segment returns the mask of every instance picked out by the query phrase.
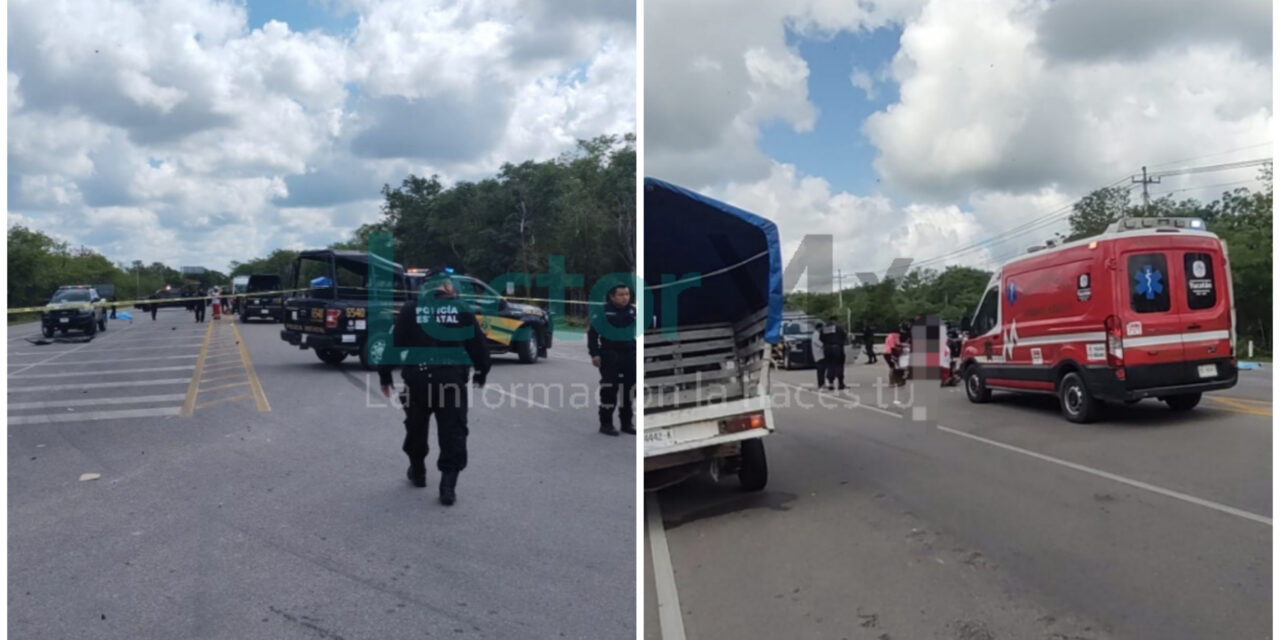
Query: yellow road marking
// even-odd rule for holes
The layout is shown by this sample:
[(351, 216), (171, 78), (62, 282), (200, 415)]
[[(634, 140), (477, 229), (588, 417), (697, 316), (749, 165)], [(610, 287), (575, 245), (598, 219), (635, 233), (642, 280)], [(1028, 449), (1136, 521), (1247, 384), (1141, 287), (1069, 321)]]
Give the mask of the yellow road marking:
[(1273, 403), (1269, 400), (1263, 400), (1247, 398), (1242, 397), (1216, 394), (1208, 395), (1208, 397), (1216, 399), (1224, 399), (1253, 404), (1269, 406)]
[(234, 362), (236, 363), (223, 364), (213, 367), (209, 367), (204, 370), (205, 373), (211, 373), (243, 368), (243, 362)]
[(203, 372), (203, 367), (208, 347), (212, 336), (213, 328), (212, 322), (206, 331), (191, 380), (188, 389), (186, 398), (180, 415), (184, 417), (190, 417), (194, 414), (196, 399), (198, 395), (200, 378)]
[(242, 373), (231, 373), (231, 374), (210, 378), (204, 379), (200, 382), (205, 383), (235, 378), (239, 377), (243, 375)]
[(259, 412), (270, 412), (270, 406), (262, 388), (248, 352), (243, 337), (239, 333), (236, 323), (232, 322), (231, 326), (241, 351), (246, 370), (249, 376), (249, 381), (255, 397)]
[(206, 388), (201, 386), (200, 391), (206, 392), (229, 388), (250, 384), (248, 381), (239, 382), (226, 384)]
[(1225, 398), (1213, 396), (1208, 396), (1212, 399), (1220, 404), (1226, 406), (1218, 407), (1225, 410), (1240, 413), (1265, 417), (1271, 417), (1273, 413), (1269, 410), (1261, 409), (1245, 404), (1234, 399)]
[(241, 394), (241, 395), (225, 398), (218, 399), (202, 403), (195, 408), (199, 409), (204, 409), (219, 403), (235, 401), (241, 400), (249, 398), (251, 394)]

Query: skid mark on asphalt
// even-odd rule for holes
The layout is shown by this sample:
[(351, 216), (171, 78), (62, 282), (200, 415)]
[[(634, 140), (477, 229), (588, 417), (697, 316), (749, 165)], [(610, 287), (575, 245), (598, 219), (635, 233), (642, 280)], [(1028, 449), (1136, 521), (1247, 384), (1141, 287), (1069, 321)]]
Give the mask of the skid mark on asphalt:
[(258, 412), (270, 412), (270, 407), (253, 366), (243, 339), (238, 330), (234, 317), (209, 322), (181, 412), (183, 417), (191, 417), (199, 410), (207, 409), (217, 405), (231, 403), (257, 407)]

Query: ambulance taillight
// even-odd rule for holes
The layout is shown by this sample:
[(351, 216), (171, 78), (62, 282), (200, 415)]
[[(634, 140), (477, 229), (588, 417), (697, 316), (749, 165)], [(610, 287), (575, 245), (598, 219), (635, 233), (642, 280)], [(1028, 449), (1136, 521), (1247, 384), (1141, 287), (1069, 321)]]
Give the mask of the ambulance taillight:
[(1110, 314), (1104, 321), (1104, 327), (1106, 338), (1106, 358), (1108, 366), (1117, 370), (1117, 377), (1123, 379), (1123, 369), (1124, 365), (1122, 341), (1122, 323), (1119, 317)]

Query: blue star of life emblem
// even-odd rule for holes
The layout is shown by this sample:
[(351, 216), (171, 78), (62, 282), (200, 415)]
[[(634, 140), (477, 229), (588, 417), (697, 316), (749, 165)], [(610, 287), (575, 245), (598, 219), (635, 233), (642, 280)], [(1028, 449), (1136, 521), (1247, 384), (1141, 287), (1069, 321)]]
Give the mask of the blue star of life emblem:
[(1144, 295), (1147, 300), (1153, 300), (1158, 294), (1162, 293), (1164, 288), (1162, 282), (1163, 277), (1160, 271), (1154, 269), (1149, 265), (1144, 265), (1142, 270), (1134, 275), (1136, 283), (1135, 291), (1140, 295)]

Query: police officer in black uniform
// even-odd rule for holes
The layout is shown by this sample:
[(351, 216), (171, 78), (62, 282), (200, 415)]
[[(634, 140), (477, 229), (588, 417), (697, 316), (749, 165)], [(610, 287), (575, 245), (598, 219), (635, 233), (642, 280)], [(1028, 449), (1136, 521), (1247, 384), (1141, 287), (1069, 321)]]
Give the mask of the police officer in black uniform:
[(632, 397), (636, 382), (635, 368), (636, 360), (635, 328), (636, 308), (631, 302), (630, 288), (625, 285), (616, 285), (609, 290), (604, 306), (593, 315), (588, 333), (588, 348), (593, 366), (599, 368), (601, 375), (599, 394), (599, 411), (600, 433), (613, 436), (619, 435), (612, 422), (613, 410), (617, 407), (622, 432), (634, 435)]
[(838, 382), (838, 389), (845, 389), (844, 372), (846, 360), (845, 347), (848, 342), (848, 335), (842, 326), (833, 322), (824, 329), (821, 335), (822, 350), (826, 364), (826, 381), (828, 389), (835, 389)]
[[(437, 465), (442, 474), (439, 491), (440, 502), (449, 506), (455, 503), (457, 477), (467, 464), (467, 386), (470, 367), (476, 368), (471, 381), (479, 388), (483, 387), (490, 369), (490, 359), (484, 335), (474, 313), (474, 303), (457, 297), (449, 268), (438, 268), (421, 288), (416, 297), (405, 302), (394, 322), (392, 355), (378, 367), (382, 395), (389, 397), (392, 386), (392, 370), (400, 365), (407, 392), (401, 392), (401, 398), (406, 404), (404, 451), (411, 460), (407, 475), (413, 486), (426, 487), (425, 459), (428, 452), (429, 419), (434, 415), (437, 423), (440, 452)], [(409, 350), (416, 348), (420, 356)]]

